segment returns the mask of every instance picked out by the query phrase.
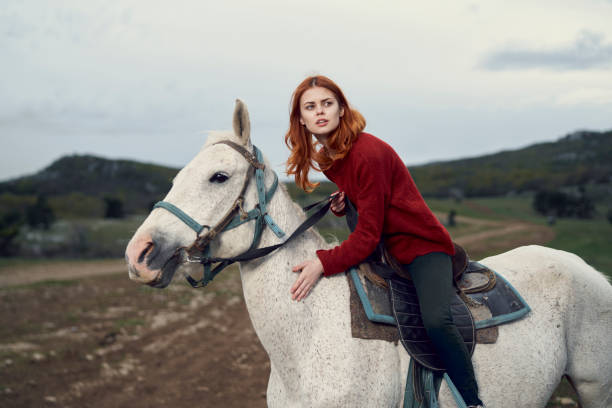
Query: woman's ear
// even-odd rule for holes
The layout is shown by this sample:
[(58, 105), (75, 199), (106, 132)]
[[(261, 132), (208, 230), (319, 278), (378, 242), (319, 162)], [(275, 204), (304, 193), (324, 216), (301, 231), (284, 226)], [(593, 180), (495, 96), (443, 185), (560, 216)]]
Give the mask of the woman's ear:
[(341, 107), (340, 110), (339, 115), (341, 118), (344, 114), (344, 107)]
[(301, 125), (305, 125), (305, 124), (302, 118), (301, 119), (301, 116), (299, 120)]

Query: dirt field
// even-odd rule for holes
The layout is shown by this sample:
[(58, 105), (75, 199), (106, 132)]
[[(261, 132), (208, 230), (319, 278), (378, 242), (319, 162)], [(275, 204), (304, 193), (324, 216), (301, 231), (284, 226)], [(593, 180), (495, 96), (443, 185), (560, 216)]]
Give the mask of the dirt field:
[[(236, 269), (225, 270), (211, 286), (203, 290), (193, 290), (180, 279), (165, 290), (150, 289), (129, 281), (122, 261), (56, 263), (0, 269), (0, 407), (154, 407), (158, 406), (191, 407), (264, 407), (269, 367), (267, 356), (255, 336), (243, 301), (239, 277)], [(576, 406), (574, 402), (556, 394), (549, 407)], [(545, 236), (526, 227), (515, 227), (524, 235), (529, 231), (538, 236)], [(480, 242), (490, 242), (491, 234), (484, 234)], [(502, 235), (510, 237), (507, 229)], [(510, 228), (506, 224), (498, 229)]]
[(0, 407), (29, 407), (50, 406), (73, 407), (150, 407), (168, 405), (176, 407), (245, 407), (264, 407), (269, 363), (266, 355), (256, 338), (243, 302), (238, 274), (233, 270), (205, 291), (194, 290), (180, 282), (163, 291), (146, 288), (129, 281), (125, 273), (83, 278), (78, 280), (47, 282), (1, 290), (0, 297), (2, 307), (0, 335)]

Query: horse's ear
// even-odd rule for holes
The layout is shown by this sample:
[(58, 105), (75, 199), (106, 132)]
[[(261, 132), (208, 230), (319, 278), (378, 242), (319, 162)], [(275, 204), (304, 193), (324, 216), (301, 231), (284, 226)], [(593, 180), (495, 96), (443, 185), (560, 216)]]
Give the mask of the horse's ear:
[(250, 135), (250, 123), (248, 111), (246, 106), (243, 101), (237, 98), (233, 118), (233, 126), (234, 132), (240, 139), (243, 145), (247, 145), (249, 143)]

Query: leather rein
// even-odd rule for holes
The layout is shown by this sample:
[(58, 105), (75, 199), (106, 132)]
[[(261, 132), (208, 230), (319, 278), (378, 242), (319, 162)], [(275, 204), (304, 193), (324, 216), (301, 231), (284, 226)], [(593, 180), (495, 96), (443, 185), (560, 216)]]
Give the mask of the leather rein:
[[(173, 256), (184, 258), (181, 254), (186, 254), (186, 260), (180, 263), (199, 263), (203, 265), (203, 277), (198, 281), (185, 272), (185, 278), (193, 288), (204, 287), (223, 269), (235, 262), (242, 262), (262, 257), (285, 245), (320, 220), (330, 208), (331, 203), (330, 196), (320, 201), (303, 208), (307, 211), (320, 205), (320, 208), (308, 218), (282, 243), (262, 248), (257, 248), (264, 228), (268, 226), (278, 238), (284, 238), (286, 234), (272, 219), (267, 212), (267, 206), (274, 194), (278, 186), (278, 178), (275, 172), (273, 185), (266, 191), (264, 180), (264, 166), (262, 154), (257, 147), (253, 146), (254, 154), (242, 146), (232, 141), (221, 141), (214, 144), (224, 144), (232, 148), (242, 155), (250, 163), (240, 193), (230, 208), (217, 224), (212, 228), (206, 225), (201, 225), (190, 216), (174, 205), (165, 201), (157, 202), (152, 209), (163, 208), (174, 215), (196, 232), (196, 239), (190, 246), (178, 248)], [(210, 250), (210, 244), (220, 233), (237, 227), (251, 220), (256, 222), (253, 240), (248, 250), (237, 256), (228, 258), (211, 257)], [(250, 181), (253, 177), (255, 178), (258, 197), (258, 203), (252, 211), (245, 212), (243, 208), (244, 196)], [(205, 235), (200, 235), (204, 228), (209, 228)], [(217, 264), (213, 269), (212, 264)]]

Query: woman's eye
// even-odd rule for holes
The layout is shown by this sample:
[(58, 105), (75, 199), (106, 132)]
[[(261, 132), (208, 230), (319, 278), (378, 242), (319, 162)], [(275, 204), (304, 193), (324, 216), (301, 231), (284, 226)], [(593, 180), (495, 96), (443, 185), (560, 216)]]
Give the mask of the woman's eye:
[(229, 176), (226, 174), (222, 172), (216, 172), (209, 180), (209, 182), (214, 183), (223, 183), (229, 179)]

